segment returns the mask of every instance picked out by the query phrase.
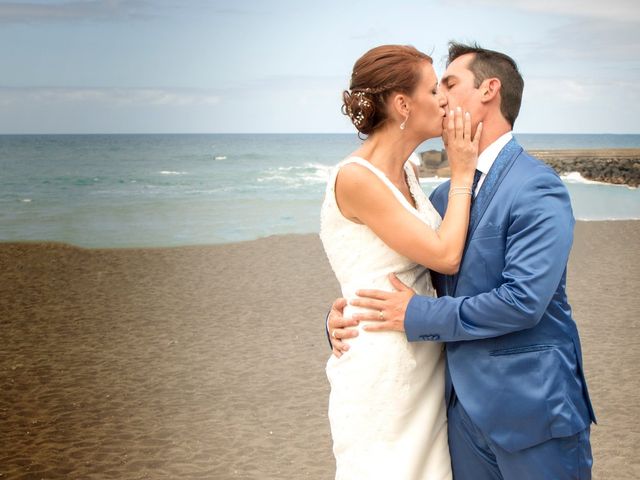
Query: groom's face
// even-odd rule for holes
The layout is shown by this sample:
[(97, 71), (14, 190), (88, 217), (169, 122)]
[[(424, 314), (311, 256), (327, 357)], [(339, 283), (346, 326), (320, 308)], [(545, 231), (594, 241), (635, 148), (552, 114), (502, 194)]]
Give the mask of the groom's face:
[(474, 57), (474, 54), (465, 54), (455, 59), (447, 68), (441, 80), (441, 90), (447, 98), (448, 103), (447, 110), (453, 110), (458, 106), (464, 111), (471, 112), (472, 124), (472, 131), (476, 130), (478, 122), (482, 120), (480, 109), (482, 105), (480, 101), (480, 93), (479, 89), (475, 87), (475, 76), (468, 67)]

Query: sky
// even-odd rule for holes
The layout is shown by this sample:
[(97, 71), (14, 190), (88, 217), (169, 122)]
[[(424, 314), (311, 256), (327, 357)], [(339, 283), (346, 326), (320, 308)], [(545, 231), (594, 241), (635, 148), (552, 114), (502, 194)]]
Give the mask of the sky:
[(340, 112), (341, 92), (347, 88), (353, 64), (365, 51), (380, 44), (409, 44), (431, 55), (439, 77), (444, 71), (448, 40), (475, 41), (484, 47), (505, 52), (517, 61), (525, 80), (524, 102), (514, 130), (525, 133), (640, 133), (640, 3), (636, 0), (374, 0), (326, 1), (261, 0), (98, 0), (0, 1), (0, 133), (351, 133), (355, 129)]

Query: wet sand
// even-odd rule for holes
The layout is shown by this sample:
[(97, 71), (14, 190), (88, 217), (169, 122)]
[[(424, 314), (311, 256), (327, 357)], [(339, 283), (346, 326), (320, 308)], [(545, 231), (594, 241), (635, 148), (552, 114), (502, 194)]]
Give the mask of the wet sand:
[[(339, 290), (316, 235), (280, 236), (229, 245), (147, 249), (82, 249), (61, 244), (41, 243), (0, 244), (0, 479), (114, 478), (251, 479), (330, 479), (334, 475), (327, 412), (328, 385), (323, 370), (329, 351), (324, 334), (324, 314)], [(570, 265), (569, 293), (582, 337), (587, 375), (599, 422), (593, 429), (594, 479), (640, 479), (640, 414), (638, 365), (640, 361), (639, 243), (640, 222), (579, 222)]]

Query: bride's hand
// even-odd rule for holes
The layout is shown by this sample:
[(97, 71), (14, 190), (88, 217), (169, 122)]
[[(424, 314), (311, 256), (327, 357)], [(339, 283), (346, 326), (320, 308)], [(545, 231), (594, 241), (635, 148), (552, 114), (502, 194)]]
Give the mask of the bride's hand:
[(340, 298), (334, 301), (328, 316), (327, 327), (332, 347), (333, 354), (339, 358), (349, 349), (349, 345), (343, 340), (350, 338), (356, 337), (358, 333), (357, 329), (347, 327), (353, 327), (358, 325), (358, 321), (351, 318), (344, 318), (344, 309), (347, 303), (344, 298)]
[(471, 117), (469, 112), (462, 113), (461, 107), (457, 107), (455, 111), (453, 110), (449, 111), (447, 126), (444, 132), (444, 140), (451, 171), (451, 182), (460, 185), (471, 186), (476, 169), (479, 146), (482, 130), (482, 123), (479, 123), (475, 134), (472, 139), (471, 132)]

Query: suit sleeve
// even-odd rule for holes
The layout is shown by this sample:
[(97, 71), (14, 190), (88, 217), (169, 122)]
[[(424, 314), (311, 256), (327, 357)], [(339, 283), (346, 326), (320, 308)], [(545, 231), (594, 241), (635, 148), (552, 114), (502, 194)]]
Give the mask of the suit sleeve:
[(502, 283), (491, 291), (470, 297), (449, 297), (434, 298), (415, 295), (410, 302), (405, 315), (405, 330), (409, 341), (434, 340), (447, 342), (472, 340), (494, 337), (533, 327), (537, 325), (556, 291), (565, 271), (573, 239), (574, 220), (569, 197), (565, 186), (555, 174), (545, 169), (540, 173), (535, 174), (522, 186), (511, 207), (505, 250), (505, 266), (502, 273)]
[(430, 202), (431, 202), (441, 216), (444, 216), (446, 208), (446, 200), (449, 189), (450, 181), (447, 181), (437, 186), (432, 192), (429, 197)]
[[(447, 181), (439, 185), (431, 194), (429, 198), (430, 200), (441, 215), (444, 215), (444, 199), (446, 199), (446, 193), (448, 189), (449, 182)], [(326, 315), (324, 320), (326, 337), (329, 345), (329, 348), (332, 349), (331, 339), (328, 326), (329, 317), (331, 309), (329, 310)], [(436, 272), (432, 272), (432, 282), (439, 294), (441, 290), (439, 290), (440, 280), (439, 276), (433, 277), (433, 273), (440, 275)]]

